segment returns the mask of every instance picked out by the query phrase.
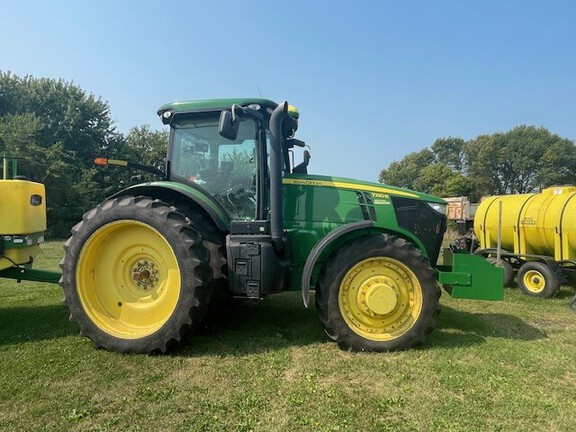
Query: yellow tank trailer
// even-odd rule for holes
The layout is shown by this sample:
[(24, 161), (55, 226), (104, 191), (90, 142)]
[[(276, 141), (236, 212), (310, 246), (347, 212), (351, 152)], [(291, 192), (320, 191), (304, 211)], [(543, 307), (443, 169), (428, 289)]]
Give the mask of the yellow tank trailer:
[(17, 159), (0, 158), (2, 169), (2, 176), (0, 180), (0, 276), (9, 278), (35, 280), (46, 282), (56, 282), (59, 278), (57, 273), (35, 270), (30, 268), (44, 238), (44, 232), (46, 228), (46, 206), (45, 189), (43, 184), (34, 182), (19, 174), (17, 170)]
[(474, 231), (480, 243), (481, 253), (489, 259), (494, 260), (498, 243), (500, 221), (500, 234), (502, 265), (505, 271), (506, 284), (510, 284), (516, 270), (519, 287), (528, 295), (540, 297), (550, 297), (556, 294), (560, 284), (567, 282), (566, 273), (576, 270), (576, 186), (563, 186), (544, 189), (541, 193), (498, 196), (488, 197), (480, 203), (475, 216)]

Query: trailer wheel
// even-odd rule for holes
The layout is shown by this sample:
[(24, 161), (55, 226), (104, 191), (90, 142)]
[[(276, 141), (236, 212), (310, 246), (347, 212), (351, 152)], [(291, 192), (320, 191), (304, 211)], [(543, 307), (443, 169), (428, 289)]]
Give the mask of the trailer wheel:
[(439, 312), (440, 289), (435, 279), (433, 270), (417, 248), (400, 238), (383, 234), (360, 237), (341, 247), (329, 259), (321, 273), (316, 294), (316, 308), (330, 338), (338, 343), (342, 349), (354, 351), (386, 351), (407, 349), (425, 341), (426, 336), (436, 325), (436, 317)]
[(557, 292), (559, 288), (559, 284), (549, 266), (544, 263), (535, 261), (531, 261), (522, 265), (519, 270), (517, 280), (522, 291), (529, 296), (549, 298), (553, 297)]
[(211, 270), (208, 264), (209, 254), (196, 231), (191, 227), (190, 220), (166, 203), (146, 197), (125, 196), (104, 202), (85, 214), (82, 221), (72, 229), (72, 235), (65, 244), (65, 256), (61, 264), (63, 272), (62, 285), (72, 321), (77, 322), (83, 334), (90, 338), (95, 346), (114, 351), (143, 353), (164, 352), (179, 345), (205, 314), (210, 295)]
[[(503, 286), (508, 287), (512, 286), (514, 279), (514, 270), (511, 264), (507, 261), (501, 259), (499, 267), (504, 269), (504, 275)], [(486, 260), (494, 265), (496, 265), (497, 258), (493, 257), (488, 257)]]

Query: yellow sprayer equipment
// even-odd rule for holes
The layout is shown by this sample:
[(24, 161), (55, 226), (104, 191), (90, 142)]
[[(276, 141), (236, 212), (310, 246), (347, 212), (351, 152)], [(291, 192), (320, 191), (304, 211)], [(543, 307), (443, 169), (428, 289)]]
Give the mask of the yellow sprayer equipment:
[(43, 234), (46, 229), (46, 214), (44, 185), (23, 179), (7, 179), (3, 175), (0, 181), (0, 229), (0, 270), (16, 266), (30, 263), (35, 256), (43, 239)]
[(44, 185), (30, 180), (18, 163), (22, 159), (0, 156), (0, 278), (10, 278), (18, 280), (26, 280), (57, 283), (61, 275), (55, 271), (34, 269), (32, 265), (43, 241), (46, 228), (46, 199)]
[[(559, 285), (567, 281), (566, 273), (576, 269), (576, 186), (563, 186), (548, 188), (537, 194), (525, 194), (488, 197), (481, 202), (475, 216), (474, 229), (484, 255), (493, 259), (495, 255), (499, 236), (501, 245), (502, 265), (509, 276), (505, 282), (509, 284), (513, 280), (514, 271), (518, 271), (517, 278), (520, 287), (526, 294), (541, 297), (551, 297), (557, 292)], [(499, 224), (501, 234), (498, 236)]]

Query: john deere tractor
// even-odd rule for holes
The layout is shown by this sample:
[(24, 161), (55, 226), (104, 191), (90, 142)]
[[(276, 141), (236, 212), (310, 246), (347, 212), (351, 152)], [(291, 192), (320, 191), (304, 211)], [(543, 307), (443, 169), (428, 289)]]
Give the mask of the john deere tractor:
[[(115, 194), (84, 215), (65, 244), (61, 284), (73, 319), (97, 347), (123, 352), (163, 352), (177, 346), (208, 314), (227, 298), (261, 299), (267, 295), (292, 290), (301, 291), (306, 307), (313, 289), (316, 309), (327, 334), (344, 349), (384, 351), (409, 348), (421, 342), (435, 326), (442, 284), (455, 298), (498, 299), (502, 298), (502, 273), (480, 257), (463, 254), (445, 255), (442, 266), (436, 266), (446, 225), (446, 203), (440, 198), (386, 185), (307, 174), (310, 154), (303, 141), (295, 139), (299, 114), (286, 103), (278, 104), (266, 99), (229, 99), (170, 103), (157, 110), (164, 124), (171, 126), (165, 171), (147, 169), (160, 175), (159, 181), (135, 185)], [(131, 166), (130, 162), (100, 158), (99, 164)], [(294, 147), (303, 147), (298, 152), (304, 161), (294, 163)]]

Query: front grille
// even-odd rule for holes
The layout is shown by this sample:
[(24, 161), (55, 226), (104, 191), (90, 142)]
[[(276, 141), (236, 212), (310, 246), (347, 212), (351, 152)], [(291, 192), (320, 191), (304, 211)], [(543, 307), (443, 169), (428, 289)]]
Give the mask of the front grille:
[(429, 256), (431, 263), (435, 264), (437, 260), (442, 243), (444, 233), (446, 229), (446, 216), (434, 211), (427, 203), (423, 201), (399, 197), (391, 197), (395, 211), (398, 224), (400, 227), (415, 234), (424, 245)]

